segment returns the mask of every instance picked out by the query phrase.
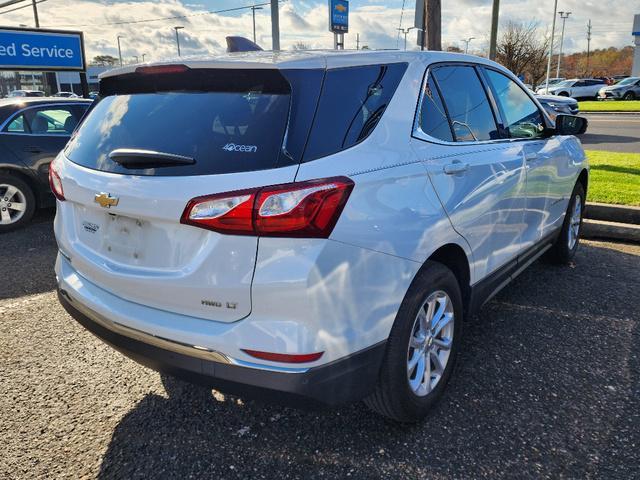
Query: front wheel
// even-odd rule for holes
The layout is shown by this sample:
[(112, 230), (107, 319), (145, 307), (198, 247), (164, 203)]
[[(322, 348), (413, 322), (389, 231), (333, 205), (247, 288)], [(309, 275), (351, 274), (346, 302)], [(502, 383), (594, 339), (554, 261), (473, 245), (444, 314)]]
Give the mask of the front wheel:
[(9, 173), (0, 173), (0, 233), (10, 231), (21, 227), (30, 221), (35, 211), (35, 196), (29, 185), (20, 178)]
[(578, 248), (583, 219), (584, 205), (586, 201), (584, 189), (581, 183), (577, 183), (573, 190), (572, 194), (560, 234), (553, 246), (549, 252), (549, 257), (554, 263), (561, 264), (568, 264), (573, 258)]
[(388, 339), (386, 353), (375, 390), (365, 401), (366, 405), (377, 413), (399, 422), (415, 422), (421, 420), (441, 397), (453, 370), (462, 334), (463, 311), (462, 298), (459, 285), (455, 276), (447, 267), (435, 262), (427, 262), (412, 284), (400, 308)]

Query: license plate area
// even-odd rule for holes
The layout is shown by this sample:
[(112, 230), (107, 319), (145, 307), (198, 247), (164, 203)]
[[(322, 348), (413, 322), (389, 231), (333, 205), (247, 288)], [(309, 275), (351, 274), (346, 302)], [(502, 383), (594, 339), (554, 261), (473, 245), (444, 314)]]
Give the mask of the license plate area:
[(101, 250), (104, 255), (117, 261), (121, 261), (127, 263), (139, 263), (143, 256), (144, 250), (145, 222), (141, 220), (120, 215), (114, 214), (106, 214), (103, 233)]

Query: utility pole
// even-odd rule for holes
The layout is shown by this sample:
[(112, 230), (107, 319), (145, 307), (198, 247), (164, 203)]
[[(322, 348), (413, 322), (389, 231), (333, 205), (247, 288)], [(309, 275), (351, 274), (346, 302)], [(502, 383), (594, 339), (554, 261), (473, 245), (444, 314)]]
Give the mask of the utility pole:
[(572, 12), (566, 12), (560, 11), (558, 13), (563, 22), (562, 21), (561, 37), (558, 58), (556, 76), (557, 78), (560, 77), (560, 71), (562, 54), (563, 46), (563, 42), (565, 26), (566, 20)]
[(359, 50), (359, 33), (356, 33), (356, 50)]
[(590, 68), (590, 52), (591, 30), (592, 26), (591, 24), (591, 20), (590, 18), (587, 27), (587, 49), (586, 70), (586, 76), (588, 77), (590, 76), (589, 72)]
[(496, 60), (497, 46), (497, 35), (499, 19), (499, 0), (493, 0), (492, 14), (492, 18), (490, 36), (489, 59), (492, 60)]
[(465, 42), (465, 48), (464, 53), (467, 54), (468, 52), (469, 45), (472, 40), (476, 38), (474, 37), (470, 37), (467, 39), (462, 39), (462, 42)]
[(545, 84), (545, 93), (548, 93), (549, 80), (551, 68), (551, 63), (553, 55), (553, 46), (555, 33), (555, 29), (557, 6), (558, 0), (554, 0), (554, 8), (552, 25), (552, 29), (550, 41), (550, 47), (547, 68)]
[(40, 28), (38, 13), (37, 9), (37, 5), (36, 0), (32, 0), (33, 11), (34, 15), (34, 20), (35, 26), (36, 28)]
[(253, 29), (253, 42), (256, 43), (256, 26), (255, 11), (258, 10), (262, 10), (263, 8), (264, 7), (256, 6), (255, 5), (250, 7), (252, 11)]
[(404, 49), (406, 52), (407, 48), (407, 36), (410, 30), (416, 27), (411, 27), (413, 28), (402, 29), (404, 28), (397, 28), (398, 31), (404, 35)]
[(279, 0), (271, 0), (271, 14), (272, 36), (272, 51), (280, 51), (280, 42), (279, 19)]
[[(430, 50), (442, 50), (441, 41), (441, 0), (426, 0), (425, 12), (426, 20), (426, 27), (425, 27), (427, 39), (427, 48)], [(423, 47), (424, 45), (424, 34), (423, 32)]]
[(179, 30), (185, 28), (182, 26), (174, 26), (175, 31), (177, 48), (178, 56), (179, 58), (181, 55), (180, 45), (179, 36)]
[(120, 39), (125, 37), (121, 35), (118, 35), (117, 38), (118, 50), (120, 67), (124, 66), (123, 65), (122, 55), (121, 48), (121, 44)]

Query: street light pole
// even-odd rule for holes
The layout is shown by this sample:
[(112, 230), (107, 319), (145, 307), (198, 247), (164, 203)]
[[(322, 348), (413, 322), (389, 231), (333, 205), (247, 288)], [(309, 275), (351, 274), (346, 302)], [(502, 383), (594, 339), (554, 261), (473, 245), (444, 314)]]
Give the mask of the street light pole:
[(270, 4), (271, 12), (272, 36), (272, 51), (280, 51), (280, 40), (279, 17), (279, 0), (271, 0)]
[(135, 60), (136, 65), (138, 62), (139, 64), (139, 57), (136, 55), (135, 55), (133, 57)]
[(558, 13), (563, 22), (562, 23), (561, 35), (560, 46), (558, 57), (556, 76), (558, 79), (560, 76), (560, 71), (562, 54), (565, 25), (566, 20), (572, 12), (564, 12), (560, 11)]
[(545, 84), (545, 93), (548, 93), (549, 80), (551, 68), (551, 62), (553, 55), (553, 46), (555, 33), (555, 29), (557, 6), (558, 0), (554, 0), (554, 8), (552, 25), (552, 29), (550, 41), (550, 47), (547, 68)]
[(470, 42), (476, 37), (470, 37), (467, 39), (462, 39), (462, 42), (465, 42), (465, 48), (464, 53), (466, 54), (468, 53), (468, 49)]
[(262, 10), (263, 8), (264, 7), (255, 6), (251, 6), (253, 21), (253, 42), (256, 43), (256, 25), (255, 10)]
[(145, 57), (147, 54), (145, 53), (143, 53), (141, 54), (142, 58), (142, 62), (144, 63), (145, 61)]
[(124, 66), (123, 65), (123, 64), (120, 39), (125, 37), (121, 35), (118, 35), (117, 38), (118, 50), (120, 67)]
[(180, 45), (179, 36), (179, 30), (185, 28), (182, 26), (177, 26), (173, 27), (175, 30), (176, 40), (178, 56), (179, 58), (181, 55)]
[(424, 30), (421, 28), (413, 26), (405, 29), (401, 28), (397, 28), (397, 30), (401, 32), (404, 36), (404, 49), (406, 52), (407, 46), (407, 36), (410, 31), (414, 29), (421, 31), (422, 31), (424, 35)]

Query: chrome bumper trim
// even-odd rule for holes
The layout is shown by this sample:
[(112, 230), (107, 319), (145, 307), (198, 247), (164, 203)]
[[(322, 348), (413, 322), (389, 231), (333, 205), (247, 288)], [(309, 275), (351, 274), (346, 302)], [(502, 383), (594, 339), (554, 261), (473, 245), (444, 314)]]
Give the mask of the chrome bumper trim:
[(218, 351), (201, 346), (188, 344), (158, 336), (127, 326), (109, 319), (89, 308), (80, 302), (73, 299), (59, 282), (58, 287), (60, 292), (78, 311), (103, 327), (120, 335), (166, 350), (196, 358), (254, 369), (285, 373), (306, 373), (310, 368), (270, 366), (235, 359)]

